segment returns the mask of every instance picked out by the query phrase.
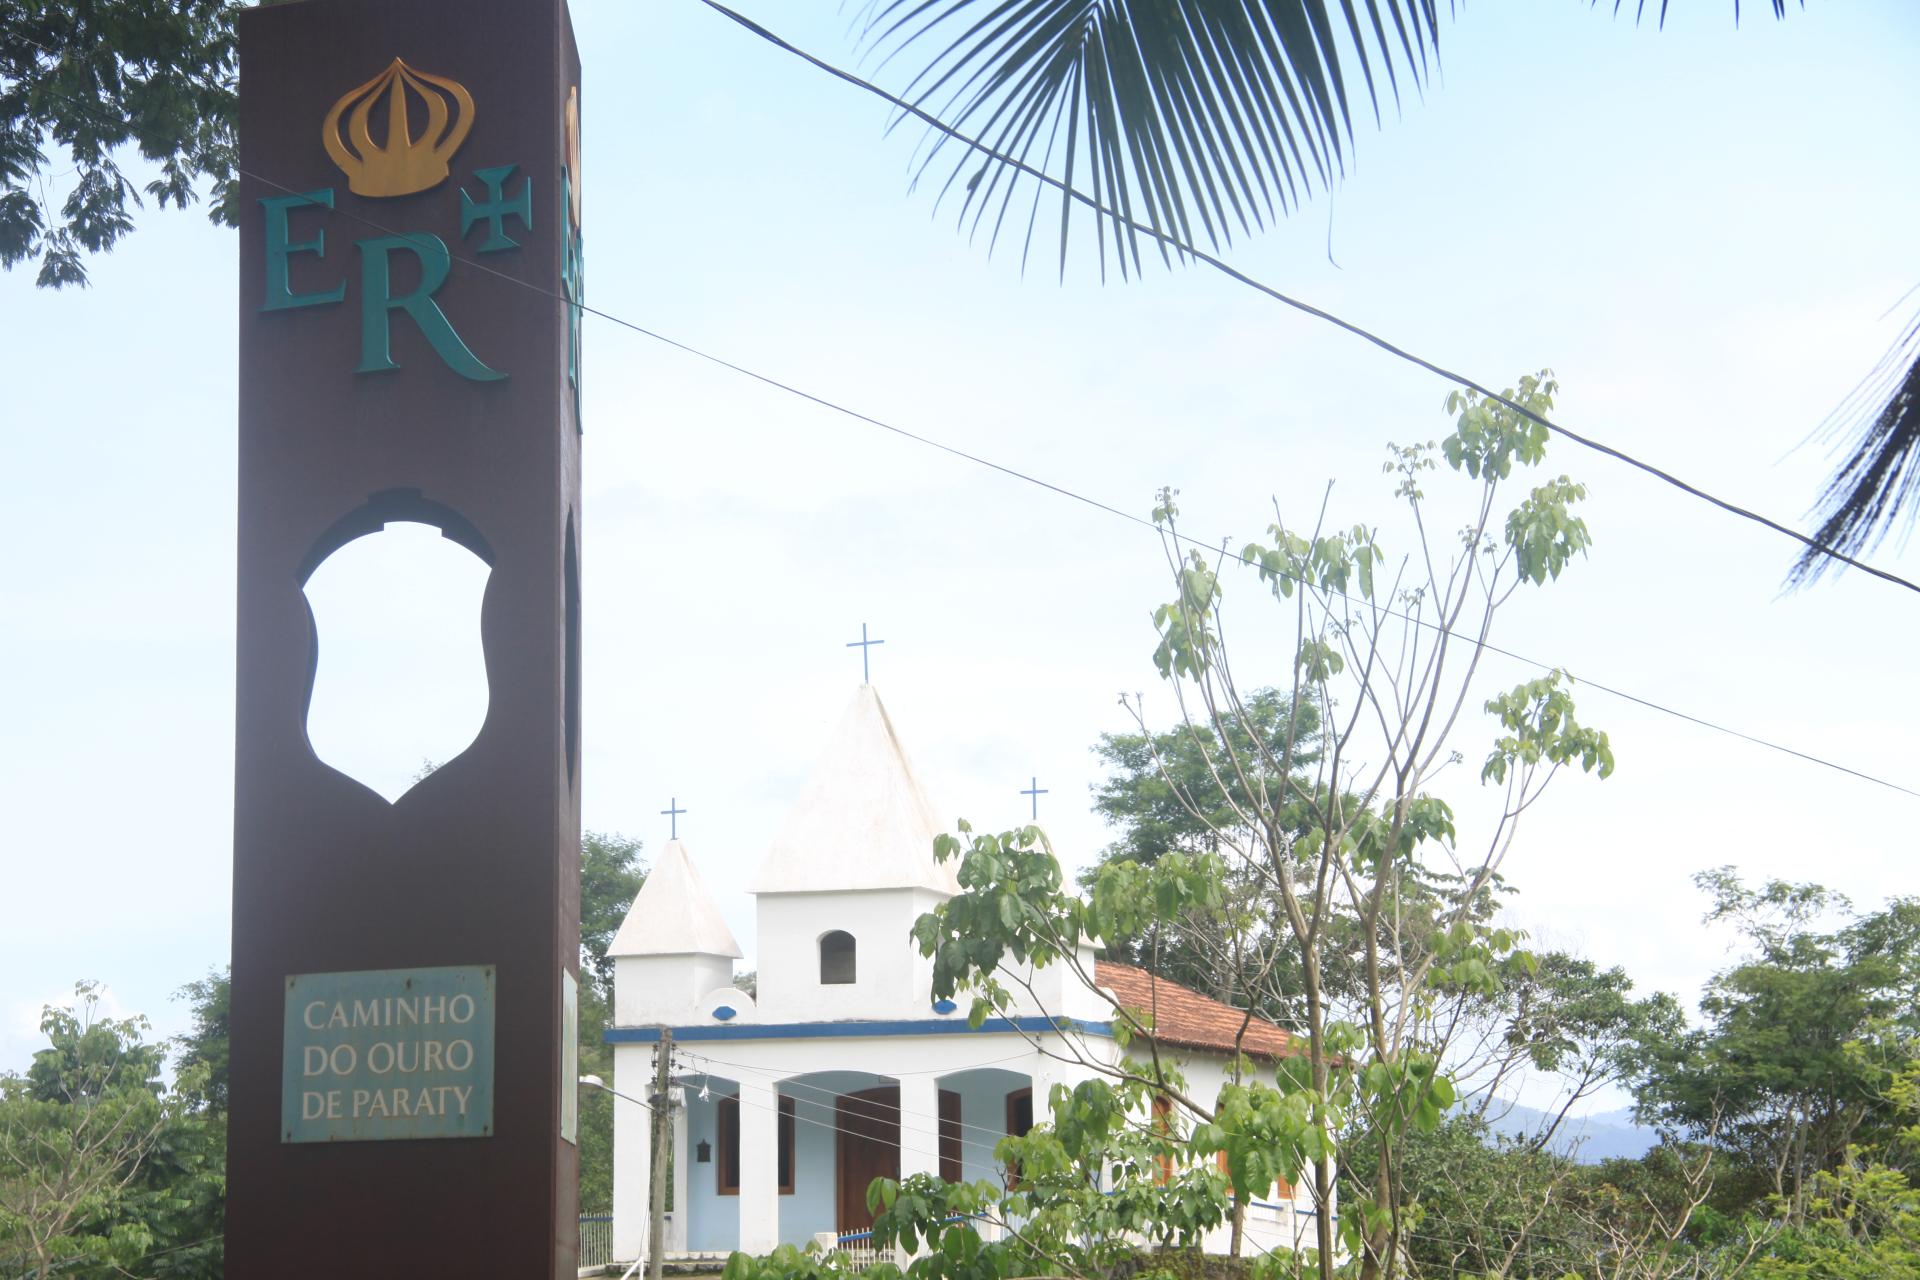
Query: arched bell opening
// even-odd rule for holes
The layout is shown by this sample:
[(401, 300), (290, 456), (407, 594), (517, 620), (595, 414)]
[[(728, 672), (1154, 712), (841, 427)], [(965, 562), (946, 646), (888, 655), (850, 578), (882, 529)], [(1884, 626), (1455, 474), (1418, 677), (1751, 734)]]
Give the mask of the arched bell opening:
[(819, 978), (821, 985), (854, 985), (857, 980), (857, 942), (852, 934), (843, 930), (835, 930), (822, 934), (818, 942), (819, 960)]

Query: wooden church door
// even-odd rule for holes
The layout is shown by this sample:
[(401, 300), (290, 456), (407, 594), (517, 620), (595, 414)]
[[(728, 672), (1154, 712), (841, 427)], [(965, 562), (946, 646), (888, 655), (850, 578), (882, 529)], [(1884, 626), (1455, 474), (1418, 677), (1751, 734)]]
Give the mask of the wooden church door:
[(875, 1220), (866, 1203), (870, 1182), (879, 1177), (900, 1178), (900, 1090), (896, 1084), (839, 1096), (836, 1100), (837, 1198), (837, 1230), (841, 1235), (868, 1230)]

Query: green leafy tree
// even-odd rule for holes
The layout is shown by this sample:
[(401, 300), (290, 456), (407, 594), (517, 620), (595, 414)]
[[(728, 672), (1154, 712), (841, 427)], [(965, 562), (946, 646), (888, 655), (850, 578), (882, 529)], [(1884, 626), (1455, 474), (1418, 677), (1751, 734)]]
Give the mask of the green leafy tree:
[[(613, 1073), (612, 1047), (602, 1037), (611, 1019), (613, 967), (607, 951), (646, 875), (640, 859), (642, 842), (618, 834), (589, 832), (583, 837), (581, 860), (581, 984), (579, 994), (578, 1052), (580, 1072), (611, 1080)], [(579, 1091), (579, 1203), (585, 1212), (600, 1210), (612, 1205), (612, 1154), (615, 1105), (625, 1105), (603, 1090), (587, 1088)]]
[[(612, 1204), (612, 1155), (615, 1105), (626, 1105), (602, 1089), (580, 1088), (578, 1100), (579, 1170), (579, 1204), (583, 1213), (606, 1211)], [(610, 995), (597, 983), (583, 983), (579, 995), (578, 1054), (580, 1074), (612, 1079), (613, 1048), (603, 1042), (604, 1032), (610, 1021)]]
[[(867, 1192), (875, 1243), (913, 1254), (903, 1273), (914, 1280), (998, 1280), (1002, 1277), (1158, 1275), (1151, 1260), (1197, 1248), (1201, 1233), (1223, 1222), (1233, 1200), (1217, 1160), (1219, 1130), (1139, 1124), (1137, 1118), (1159, 1091), (1149, 1083), (1153, 1068), (1135, 1063), (1124, 1082), (1085, 1081), (1071, 1088), (1056, 1086), (1049, 1101), (1050, 1121), (998, 1144), (995, 1157), (1021, 1170), (1016, 1183), (947, 1183), (929, 1175), (875, 1180)], [(853, 1274), (855, 1266), (841, 1255), (822, 1258), (787, 1246), (762, 1259), (736, 1253), (728, 1262), (725, 1280), (768, 1280)], [(1310, 1127), (1304, 1112), (1294, 1107), (1279, 1123), (1298, 1136)], [(904, 1269), (888, 1261), (864, 1273), (872, 1277), (901, 1276)], [(1223, 1109), (1250, 1107), (1251, 1095), (1236, 1091), (1223, 1099)], [(1259, 1176), (1242, 1160), (1233, 1176)], [(1176, 1072), (1163, 1076), (1169, 1087), (1183, 1087)], [(1153, 1250), (1142, 1265), (1141, 1240)]]
[(1859, 1165), (1845, 1161), (1835, 1169), (1814, 1174), (1804, 1219), (1796, 1228), (1783, 1234), (1754, 1266), (1752, 1280), (1920, 1280), (1920, 1192), (1904, 1173), (1875, 1162)]
[[(1221, 831), (1234, 829), (1256, 805), (1248, 785), (1235, 778), (1217, 779), (1212, 765), (1221, 751), (1212, 725), (1199, 725), (1192, 729), (1102, 734), (1094, 750), (1109, 772), (1094, 790), (1094, 809), (1117, 833), (1101, 861), (1129, 860), (1145, 866), (1170, 850), (1192, 855), (1221, 850)], [(1308, 703), (1295, 708), (1280, 689), (1262, 688), (1247, 695), (1244, 714), (1229, 714), (1219, 729), (1233, 738), (1238, 753), (1256, 761), (1281, 754), (1289, 737), (1298, 741), (1300, 768), (1311, 765), (1318, 724), (1317, 708)], [(1256, 772), (1248, 783), (1278, 790), (1278, 781)]]
[(1846, 898), (1815, 885), (1773, 881), (1750, 888), (1728, 867), (1696, 877), (1714, 901), (1707, 920), (1734, 923), (1750, 947), (1749, 955), (1714, 977), (1700, 1005), (1705, 1025), (1692, 1036), (1651, 1047), (1637, 1091), (1643, 1111), (1683, 1134), (1714, 1132), (1754, 1170), (1762, 1172), (1792, 1221), (1803, 1218), (1817, 1175), (1839, 1173), (1852, 1147), (1895, 1144), (1912, 1119), (1899, 1108), (1903, 1082), (1920, 1056), (1920, 901), (1898, 898), (1881, 911), (1854, 915), (1836, 928), (1821, 928), (1822, 918), (1851, 910)]
[[(120, 1228), (143, 1235), (148, 1242), (136, 1268), (111, 1261), (73, 1269), (70, 1274), (92, 1280), (117, 1280), (131, 1270), (145, 1280), (220, 1280), (224, 1273), (224, 1218), (227, 1117), (194, 1106), (188, 1097), (172, 1110), (114, 1211), (113, 1219)], [(183, 1088), (191, 1078), (181, 1076)]]
[(1733, 1280), (1744, 1273), (1779, 1233), (1772, 1224), (1739, 1202), (1730, 1216), (1713, 1206), (1728, 1202), (1720, 1181), (1732, 1168), (1727, 1156), (1704, 1144), (1661, 1146), (1639, 1160), (1616, 1160), (1590, 1167), (1530, 1140), (1494, 1134), (1475, 1116), (1458, 1113), (1433, 1130), (1410, 1132), (1400, 1157), (1411, 1200), (1403, 1212), (1408, 1269), (1415, 1275), (1443, 1278), (1465, 1275), (1484, 1280)]
[[(1550, 1149), (1493, 1134), (1482, 1120), (1470, 1114), (1454, 1114), (1430, 1131), (1414, 1131), (1402, 1145), (1399, 1160), (1407, 1197), (1403, 1212), (1407, 1258), (1416, 1273), (1484, 1277), (1559, 1276), (1575, 1272), (1593, 1256), (1592, 1237), (1583, 1231), (1568, 1202), (1579, 1167)], [(1353, 1151), (1354, 1177), (1370, 1182), (1376, 1151), (1363, 1147)]]
[[(185, 986), (179, 994), (188, 1000), (193, 1015), (190, 1031), (174, 1039), (176, 1104), (117, 1209), (117, 1217), (145, 1232), (152, 1241), (137, 1273), (158, 1280), (220, 1280), (224, 1273), (224, 1215), (230, 1010), (228, 973), (221, 969)], [(110, 1267), (97, 1269), (100, 1280), (121, 1274)], [(81, 1271), (91, 1279), (96, 1271)]]
[[(59, 1275), (104, 1280), (132, 1273), (158, 1280), (218, 1280), (223, 1273), (226, 1112), (226, 974), (213, 973), (185, 989), (194, 1005), (194, 1029), (173, 1043), (180, 1052), (172, 1090), (161, 1088), (159, 1073), (168, 1045), (144, 1041), (145, 1020), (100, 1018), (97, 986), (81, 983), (74, 1008), (48, 1010), (42, 1024), (50, 1042), (24, 1080), (25, 1090), (0, 1103), (0, 1129), (9, 1154), (27, 1147), (42, 1157), (37, 1178), (23, 1165), (0, 1170), (0, 1206), (37, 1198), (50, 1239), (45, 1249)], [(10, 1245), (24, 1249), (33, 1231), (24, 1225), (11, 1238), (0, 1228), (0, 1259)], [(80, 1210), (62, 1220), (53, 1212), (65, 1187)], [(34, 1274), (24, 1260), (17, 1273)]]
[(1803, 1219), (1784, 1233), (1754, 1271), (1757, 1280), (1920, 1280), (1920, 1189), (1914, 1181), (1914, 1156), (1920, 1152), (1920, 1062), (1911, 1062), (1893, 1072), (1881, 1099), (1895, 1111), (1899, 1121), (1884, 1130), (1879, 1146), (1851, 1148), (1836, 1168), (1814, 1173)]
[(195, 1081), (196, 1094), (192, 1099), (196, 1106), (209, 1112), (225, 1114), (228, 1103), (230, 1040), (230, 973), (224, 967), (184, 986), (175, 998), (187, 998), (192, 1010), (192, 1028), (176, 1041), (180, 1076)]
[[(1430, 780), (1459, 761), (1453, 730), (1469, 711), (1476, 669), (1496, 616), (1516, 595), (1557, 581), (1591, 541), (1576, 508), (1585, 491), (1565, 476), (1539, 482), (1509, 507), (1501, 502), (1508, 480), (1544, 459), (1545, 429), (1497, 402), (1458, 393), (1447, 400), (1454, 430), (1440, 443), (1391, 448), (1387, 467), (1420, 541), (1392, 568), (1372, 527), (1298, 530), (1279, 520), (1237, 556), (1281, 609), (1294, 634), (1280, 661), (1290, 681), (1278, 705), (1314, 710), (1280, 717), (1280, 737), (1250, 730), (1257, 722), (1226, 653), (1224, 553), (1188, 550), (1171, 491), (1156, 506), (1177, 599), (1156, 611), (1156, 663), (1181, 713), (1176, 729), (1196, 759), (1166, 785), (1194, 792), (1178, 806), (1205, 830), (1144, 864), (1125, 858), (1101, 864), (1082, 895), (1069, 893), (1038, 829), (940, 837), (935, 856), (960, 859), (960, 894), (917, 922), (916, 939), (934, 962), (934, 996), (970, 993), (974, 1019), (1005, 1011), (1026, 967), (1064, 963), (1101, 997), (1082, 948), (1213, 918), (1231, 934), (1271, 934), (1245, 951), (1289, 958), (1250, 973), (1249, 1004), (1276, 999), (1298, 1008), (1299, 1057), (1282, 1060), (1275, 1086), (1234, 1080), (1234, 1099), (1195, 1097), (1170, 1077), (1147, 1011), (1115, 1007), (1113, 1023), (1131, 1055), (1120, 1066), (1085, 1060), (1109, 1091), (1150, 1090), (1180, 1107), (1198, 1142), (1225, 1152), (1236, 1188), (1258, 1187), (1305, 1167), (1318, 1219), (1317, 1272), (1334, 1272), (1334, 1151), (1369, 1147), (1370, 1183), (1345, 1182), (1339, 1230), (1365, 1277), (1394, 1275), (1406, 1255), (1401, 1149), (1409, 1134), (1435, 1129), (1457, 1095), (1442, 1068), (1466, 1009), (1484, 1007), (1509, 981), (1538, 971), (1519, 935), (1494, 923), (1500, 872), (1524, 814), (1562, 768), (1608, 775), (1614, 764), (1606, 734), (1579, 723), (1566, 676), (1556, 671), (1484, 700), (1494, 733), (1479, 776), (1505, 797), (1499, 818), (1467, 844)], [(1442, 461), (1461, 477), (1457, 536), (1428, 539), (1435, 518), (1424, 489)], [(1545, 372), (1506, 394), (1537, 412), (1549, 411), (1556, 385)], [(1305, 1127), (1285, 1131), (1258, 1118), (1300, 1117)], [(1543, 1032), (1538, 1052), (1558, 1053)]]
[[(1597, 1175), (1582, 1177), (1571, 1206), (1590, 1259), (1573, 1274), (1604, 1280), (1736, 1280), (1749, 1275), (1753, 1264), (1780, 1235), (1779, 1224), (1769, 1216), (1755, 1213), (1739, 1195), (1728, 1196), (1723, 1179), (1740, 1169), (1709, 1137), (1706, 1141), (1663, 1143), (1638, 1161), (1609, 1161)], [(1731, 1206), (1731, 1213), (1715, 1206)]]
[(581, 961), (583, 973), (590, 969), (605, 996), (611, 994), (612, 966), (606, 953), (646, 875), (640, 859), (643, 842), (615, 833), (588, 832), (583, 836), (581, 850)]
[[(1155, 732), (1142, 723), (1137, 732), (1103, 734), (1094, 749), (1109, 771), (1095, 789), (1095, 809), (1117, 833), (1100, 862), (1126, 861), (1148, 866), (1168, 851), (1194, 855), (1220, 852), (1222, 830), (1230, 829), (1256, 806), (1237, 779), (1217, 779), (1211, 767), (1220, 750), (1209, 725)], [(1238, 1006), (1288, 986), (1284, 981), (1252, 982), (1251, 977), (1287, 963), (1287, 956), (1271, 949), (1272, 934), (1232, 910), (1229, 903), (1258, 900), (1244, 868), (1222, 861), (1222, 873), (1228, 880), (1217, 907), (1194, 911), (1175, 921), (1155, 921), (1143, 935), (1105, 938), (1107, 954)], [(1290, 734), (1303, 743), (1302, 768), (1310, 761), (1318, 711), (1309, 704), (1295, 709), (1278, 689), (1259, 689), (1248, 697), (1244, 716), (1230, 716), (1220, 730), (1235, 737), (1240, 754), (1256, 762), (1274, 754)], [(1269, 997), (1253, 1006), (1263, 1016), (1286, 1021), (1294, 1011)], [(1081, 876), (1082, 889), (1091, 890), (1101, 868), (1097, 864)], [(1254, 750), (1256, 740), (1269, 746), (1265, 753)]]
[[(1597, 1092), (1630, 1076), (1641, 1045), (1679, 1032), (1684, 1017), (1677, 1002), (1662, 993), (1636, 999), (1626, 972), (1562, 952), (1539, 954), (1534, 969), (1517, 968), (1485, 999), (1456, 1002), (1445, 1011), (1457, 1023), (1450, 1069), (1476, 1115), (1496, 1119), (1504, 1097), (1524, 1078), (1554, 1077), (1560, 1087), (1546, 1122), (1527, 1139), (1536, 1148), (1551, 1143), (1566, 1117)], [(1095, 749), (1110, 771), (1095, 789), (1096, 807), (1117, 836), (1079, 881), (1090, 893), (1105, 862), (1152, 863), (1162, 851), (1218, 852), (1224, 847), (1215, 832), (1229, 830), (1256, 807), (1231, 776), (1214, 781), (1218, 747), (1205, 724), (1185, 729), (1103, 735)], [(1302, 1019), (1294, 948), (1263, 907), (1258, 877), (1248, 869), (1222, 863), (1227, 882), (1216, 906), (1190, 912), (1174, 925), (1153, 922), (1146, 934), (1105, 939), (1106, 954), (1289, 1026)], [(1229, 724), (1257, 777), (1264, 758), (1250, 749), (1256, 734), (1277, 754), (1289, 719), (1283, 693), (1263, 688), (1247, 698), (1249, 725)], [(1407, 877), (1396, 887), (1403, 907), (1402, 932), (1445, 910), (1461, 884), (1458, 875), (1426, 872)], [(1364, 990), (1364, 955), (1349, 929), (1344, 947), (1329, 947), (1322, 977), (1337, 1002), (1359, 999)], [(1488, 920), (1503, 899), (1504, 879), (1490, 879), (1473, 918)], [(1304, 718), (1315, 714), (1310, 703), (1298, 713)], [(1258, 779), (1275, 792), (1274, 779)]]
[[(213, 183), (215, 220), (233, 222), (235, 62), (230, 0), (12, 0), (0, 9), (0, 268), (35, 261), (40, 286), (85, 285), (86, 255), (109, 249), (130, 230), (143, 195), (162, 206), (193, 203), (202, 179)], [(143, 186), (124, 171), (129, 147), (158, 170)]]
[(1679, 1003), (1665, 992), (1634, 998), (1632, 981), (1621, 967), (1602, 969), (1591, 960), (1557, 951), (1538, 954), (1532, 967), (1510, 974), (1488, 1001), (1463, 1011), (1474, 1024), (1475, 1048), (1467, 1049), (1468, 1036), (1457, 1036), (1456, 1077), (1471, 1077), (1472, 1111), (1478, 1118), (1498, 1120), (1502, 1098), (1523, 1078), (1554, 1080), (1559, 1088), (1542, 1125), (1523, 1140), (1534, 1151), (1551, 1146), (1574, 1110), (1601, 1090), (1633, 1079), (1650, 1045), (1669, 1045), (1684, 1034), (1685, 1019)]
[(40, 1026), (50, 1045), (36, 1054), (26, 1074), (0, 1077), (0, 1255), (8, 1274), (41, 1279), (94, 1266), (131, 1266), (154, 1250), (154, 1234), (127, 1210), (141, 1170), (179, 1108), (179, 1095), (169, 1097), (159, 1082), (164, 1047), (144, 1041), (145, 1019), (113, 1019), (101, 1015), (99, 987), (81, 982), (72, 1007), (46, 1007)]

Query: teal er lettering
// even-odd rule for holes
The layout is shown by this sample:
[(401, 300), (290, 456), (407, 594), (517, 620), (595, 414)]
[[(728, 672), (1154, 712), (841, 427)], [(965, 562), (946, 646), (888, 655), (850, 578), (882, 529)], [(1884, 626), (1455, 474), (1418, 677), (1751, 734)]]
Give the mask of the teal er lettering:
[(566, 339), (567, 374), (574, 398), (576, 429), (582, 431), (580, 361), (581, 337), (580, 333), (584, 286), (582, 238), (573, 218), (574, 196), (571, 173), (563, 166), (561, 227), (563, 231), (561, 278), (566, 301), (567, 334)]
[[(394, 311), (403, 311), (411, 318), (447, 366), (464, 378), (477, 381), (496, 381), (508, 376), (488, 367), (471, 352), (432, 297), (449, 274), (451, 259), (447, 246), (439, 237), (425, 233), (371, 238), (355, 241), (361, 256), (361, 361), (356, 372), (367, 373), (398, 369), (390, 350), (391, 319)], [(413, 253), (420, 265), (420, 281), (412, 291), (399, 297), (392, 296), (390, 255), (399, 251)]]
[(488, 189), (485, 203), (475, 202), (463, 188), (460, 192), (460, 235), (464, 239), (474, 223), (484, 220), (488, 223), (489, 235), (478, 247), (478, 253), (492, 253), (519, 247), (519, 242), (507, 235), (504, 226), (507, 216), (517, 217), (527, 231), (532, 231), (532, 201), (531, 178), (525, 178), (518, 194), (509, 198), (504, 191), (505, 182), (518, 166), (508, 165), (476, 170), (475, 175)]
[(262, 310), (267, 311), (339, 303), (345, 298), (345, 281), (331, 290), (297, 294), (292, 291), (289, 276), (289, 257), (296, 253), (310, 253), (323, 257), (325, 241), (324, 229), (317, 229), (312, 239), (296, 242), (289, 241), (291, 210), (308, 206), (331, 210), (334, 206), (334, 192), (331, 187), (309, 192), (259, 198), (264, 212), (265, 283)]

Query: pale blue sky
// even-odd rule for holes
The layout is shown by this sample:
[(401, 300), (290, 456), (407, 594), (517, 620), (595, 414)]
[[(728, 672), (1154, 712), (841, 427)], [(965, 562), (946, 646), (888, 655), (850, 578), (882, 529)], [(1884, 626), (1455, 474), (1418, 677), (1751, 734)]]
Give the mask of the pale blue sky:
[[(1563, 0), (1473, 4), (1445, 29), (1444, 77), (1378, 131), (1366, 122), (1329, 222), (1327, 201), (1225, 255), (1247, 271), (1499, 385), (1547, 363), (1563, 378), (1562, 420), (1769, 513), (1799, 518), (1828, 467), (1802, 440), (1895, 335), (1883, 313), (1920, 277), (1920, 179), (1905, 158), (1920, 127), (1920, 11), (1892, 0), (1733, 23), (1727, 3), (1684, 2), (1663, 34)], [(1126, 727), (1115, 693), (1140, 689), (1163, 715), (1147, 615), (1163, 596), (1158, 545), (1137, 528), (776, 393), (596, 320), (587, 327), (585, 821), (659, 843), (670, 794), (690, 810), (680, 829), (750, 951), (749, 876), (860, 672), (846, 641), (873, 625), (875, 680), (944, 812), (994, 824), (1022, 819), (1029, 774), (1051, 789), (1041, 811), (1070, 861), (1086, 861), (1106, 838), (1085, 807), (1097, 734)], [(1084, 253), (1065, 281), (969, 245), (907, 185), (914, 133), (883, 137), (886, 107), (773, 50), (689, 0), (582, 4), (590, 303), (805, 388), (1144, 514), (1157, 485), (1179, 486), (1196, 535), (1258, 535), (1274, 499), (1304, 513), (1331, 478), (1339, 520), (1392, 521), (1380, 447), (1442, 433), (1445, 385), (1201, 269), (1100, 286)], [(93, 976), (170, 1033), (185, 1020), (170, 992), (226, 958), (231, 805), (235, 241), (194, 214), (150, 214), (83, 292), (42, 293), (20, 272), (0, 279), (8, 417), (0, 429), (0, 707), (0, 1068), (25, 1061), (36, 1005)], [(1797, 596), (1779, 594), (1789, 546), (1575, 446), (1555, 444), (1549, 465), (1590, 483), (1594, 557), (1508, 617), (1502, 644), (1653, 699), (1916, 785), (1915, 596), (1854, 574)], [(1621, 768), (1610, 782), (1564, 779), (1533, 816), (1511, 863), (1516, 922), (1690, 999), (1729, 941), (1701, 928), (1692, 871), (1730, 861), (1761, 875), (1818, 878), (1868, 903), (1910, 887), (1919, 802), (1588, 692), (1582, 714), (1611, 731)], [(851, 64), (845, 15), (823, 4), (758, 4), (748, 10), (815, 52)], [(1252, 645), (1236, 660), (1245, 679), (1280, 679), (1286, 654)], [(1889, 544), (1877, 561), (1920, 576), (1920, 554)], [(1464, 775), (1453, 792), (1469, 825), (1487, 816)], [(1496, 661), (1488, 689), (1534, 673)], [(1460, 746), (1477, 758), (1488, 732), (1469, 723)]]

